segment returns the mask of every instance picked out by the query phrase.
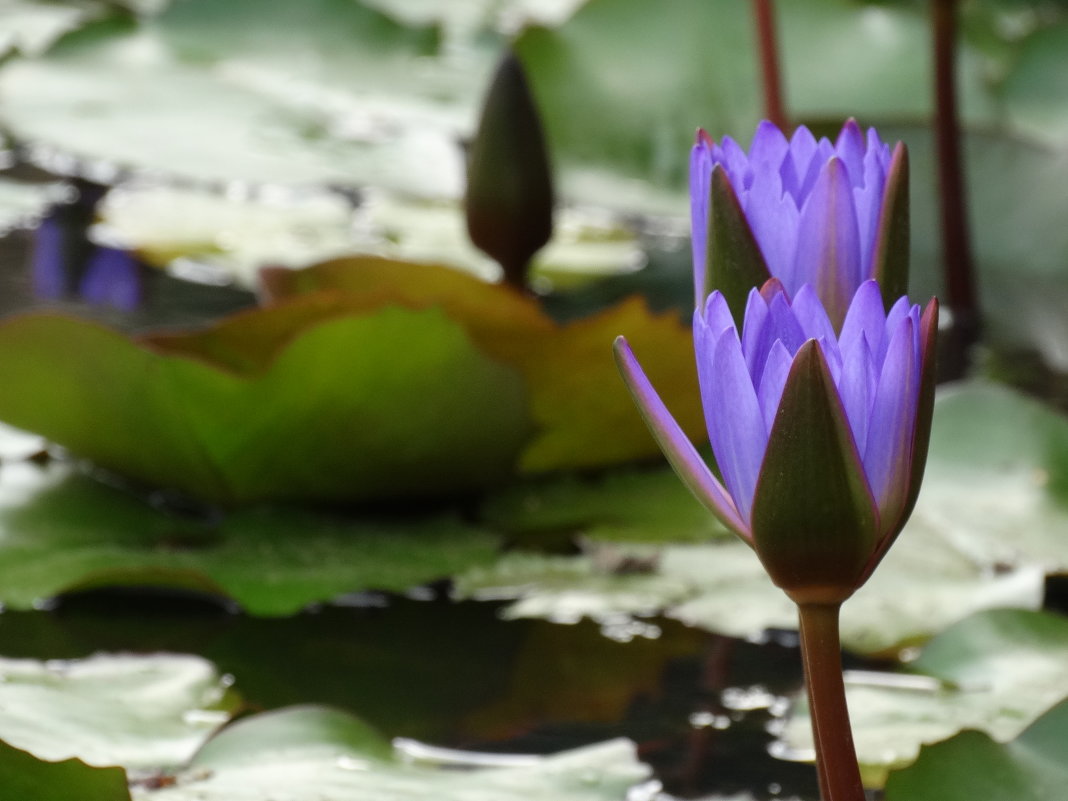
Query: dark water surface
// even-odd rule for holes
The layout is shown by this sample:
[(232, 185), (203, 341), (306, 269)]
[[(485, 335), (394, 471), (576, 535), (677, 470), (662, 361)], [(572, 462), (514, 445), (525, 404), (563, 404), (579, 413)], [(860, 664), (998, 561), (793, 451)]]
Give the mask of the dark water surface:
[(158, 592), (96, 591), (60, 599), (52, 610), (0, 613), (0, 655), (17, 658), (81, 658), (97, 652), (176, 652), (202, 655), (231, 677), (249, 712), (302, 703), (323, 703), (349, 710), (391, 737), (410, 737), (441, 746), (493, 752), (546, 753), (621, 736), (632, 738), (669, 793), (680, 796), (751, 791), (759, 798), (816, 798), (815, 776), (811, 766), (780, 761), (768, 755), (769, 729), (785, 710), (784, 693), (796, 691), (801, 677), (797, 648), (772, 641), (757, 644), (704, 633), (663, 618), (643, 620), (637, 626), (607, 627), (588, 621), (570, 625), (531, 620), (501, 620), (497, 603), (449, 601), (441, 588), (421, 591), (421, 599), (366, 593), (287, 618), (258, 618), (232, 612), (205, 598)]

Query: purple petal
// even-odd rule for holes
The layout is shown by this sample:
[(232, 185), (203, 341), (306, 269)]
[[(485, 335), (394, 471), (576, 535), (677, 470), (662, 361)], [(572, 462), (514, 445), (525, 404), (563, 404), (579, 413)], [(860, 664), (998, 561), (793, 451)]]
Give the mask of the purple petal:
[(695, 291), (695, 305), (700, 308), (706, 293), (705, 281), (706, 267), (707, 229), (709, 209), (710, 181), (712, 162), (711, 143), (705, 131), (699, 131), (696, 143), (691, 151), (690, 168), (691, 234)]
[(766, 263), (770, 274), (775, 275), (788, 287), (796, 289), (794, 252), (796, 247), (799, 213), (794, 199), (784, 192), (781, 179), (777, 171), (756, 176), (752, 187), (744, 199), (744, 210), (751, 229)]
[(799, 126), (791, 137), (789, 152), (783, 162), (780, 173), (782, 178), (784, 189), (799, 205), (802, 198), (801, 189), (805, 177), (808, 173), (817, 149), (817, 143), (810, 131), (804, 126)]
[(841, 325), (860, 280), (860, 243), (852, 192), (844, 167), (838, 158), (828, 161), (801, 212), (798, 229), (796, 277), (804, 283), (812, 284), (833, 322)]
[(688, 489), (728, 527), (747, 540), (751, 537), (733, 502), (669, 412), (644, 373), (623, 337), (617, 337), (614, 349), (620, 371), (646, 423), (674, 469)]
[(702, 402), (710, 412), (710, 440), (715, 457), (726, 486), (742, 518), (748, 526), (754, 492), (768, 437), (756, 394), (737, 339), (731, 336), (722, 336), (717, 344), (712, 365), (712, 386), (702, 386)]
[(872, 263), (883, 201), (887, 170), (882, 161), (880, 152), (884, 147), (872, 147), (869, 143), (869, 148), (865, 154), (863, 166), (863, 185), (855, 187), (854, 195), (861, 246), (862, 267), (861, 274), (864, 279), (872, 277)]
[(766, 169), (777, 173), (790, 148), (790, 146), (781, 130), (771, 122), (764, 120), (757, 127), (749, 152), (749, 162), (756, 174), (760, 174)]
[(790, 353), (794, 354), (808, 338), (802, 329), (785, 295), (780, 293), (772, 297), (768, 304), (768, 320), (765, 325), (769, 332), (772, 341), (780, 339)]
[(828, 316), (814, 289), (810, 285), (804, 284), (795, 295), (791, 307), (806, 339), (817, 339), (824, 338), (837, 341), (836, 334)]
[(858, 451), (863, 459), (867, 445), (867, 440), (872, 401), (876, 390), (878, 377), (875, 371), (871, 351), (866, 337), (861, 333), (860, 337), (842, 345), (843, 369), (838, 389), (854, 438)]
[(727, 328), (734, 328), (735, 324), (725, 297), (721, 292), (715, 290), (707, 298), (703, 310), (699, 310), (705, 323), (718, 338), (719, 333)]
[(917, 331), (910, 316), (906, 316), (892, 333), (873, 399), (866, 446), (864, 450), (864, 465), (873, 494), (881, 511), (887, 519), (897, 519), (907, 493), (912, 442), (918, 395), (915, 365), (915, 342)]
[(864, 135), (854, 119), (850, 118), (842, 128), (835, 145), (835, 151), (844, 164), (850, 185), (855, 187), (862, 184), (864, 176), (864, 162), (866, 150), (866, 144)]
[(878, 349), (872, 339), (873, 355), (876, 360), (877, 369), (885, 359), (891, 336), (901, 324), (902, 320), (911, 315), (911, 306), (908, 298), (904, 296), (896, 301), (887, 314), (884, 329), (884, 334), (880, 341)]
[(776, 341), (771, 348), (763, 368), (757, 396), (765, 426), (770, 433), (772, 427), (785, 384), (793, 361), (793, 357), (781, 342)]
[(748, 369), (755, 383), (760, 380), (759, 372), (766, 359), (772, 341), (770, 329), (766, 325), (768, 314), (767, 301), (755, 287), (748, 295), (744, 318), (742, 337), (742, 347)]
[[(886, 318), (880, 288), (875, 280), (868, 280), (861, 284), (854, 296), (842, 327), (839, 339), (843, 352), (849, 348), (851, 343), (864, 337), (867, 341), (874, 359), (883, 346)], [(876, 364), (881, 364), (881, 357), (876, 359)]]

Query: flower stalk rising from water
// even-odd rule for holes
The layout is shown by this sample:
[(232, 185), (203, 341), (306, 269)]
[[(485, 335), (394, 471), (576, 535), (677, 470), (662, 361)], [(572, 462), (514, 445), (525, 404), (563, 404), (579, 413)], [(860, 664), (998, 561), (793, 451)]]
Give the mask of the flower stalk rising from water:
[(749, 293), (740, 332), (722, 293), (715, 290), (695, 313), (694, 332), (700, 388), (714, 458), (722, 481), (706, 463), (667, 410), (622, 336), (615, 341), (617, 362), (645, 420), (679, 476), (709, 510), (753, 548), (774, 582), (797, 604), (821, 789), (825, 801), (863, 801), (864, 795), (850, 729), (841, 670), (838, 616), (841, 604), (867, 579), (904, 525), (917, 497), (926, 457), (934, 395), (934, 352), (938, 306), (933, 299), (923, 311), (903, 296), (886, 312), (878, 283), (870, 279), (858, 286), (838, 333), (813, 288), (805, 283), (790, 300), (780, 280), (773, 278)]
[(908, 273), (908, 217), (907, 152), (900, 142), (891, 150), (873, 128), (864, 133), (854, 120), (847, 121), (833, 144), (825, 138), (817, 140), (807, 128), (800, 126), (789, 140), (772, 122), (760, 123), (748, 152), (727, 136), (718, 145), (702, 130), (691, 153), (691, 211), (696, 293), (699, 304), (714, 287), (724, 293), (734, 317), (740, 323), (749, 289), (777, 277), (792, 297), (805, 283), (815, 288), (836, 330), (840, 328), (852, 296), (863, 281), (874, 278), (879, 282), (887, 308), (906, 292)]

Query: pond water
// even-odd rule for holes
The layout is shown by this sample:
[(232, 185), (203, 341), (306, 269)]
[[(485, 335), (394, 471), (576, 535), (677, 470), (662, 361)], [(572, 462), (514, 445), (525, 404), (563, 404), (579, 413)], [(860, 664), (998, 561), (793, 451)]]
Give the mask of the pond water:
[(533, 620), (500, 620), (498, 603), (449, 601), (443, 586), (405, 596), (365, 593), (286, 618), (257, 618), (234, 612), (205, 597), (154, 592), (98, 591), (61, 598), (47, 610), (0, 613), (0, 654), (17, 658), (73, 659), (99, 652), (176, 652), (202, 655), (231, 677), (249, 712), (303, 703), (322, 703), (352, 711), (390, 737), (409, 737), (440, 746), (501, 753), (546, 753), (621, 736), (632, 738), (669, 793), (684, 797), (749, 790), (756, 798), (817, 798), (812, 766), (774, 759), (768, 752), (774, 726), (800, 681), (800, 662), (793, 633), (784, 632), (759, 644), (708, 634), (659, 617), (617, 626), (586, 621), (571, 625)]

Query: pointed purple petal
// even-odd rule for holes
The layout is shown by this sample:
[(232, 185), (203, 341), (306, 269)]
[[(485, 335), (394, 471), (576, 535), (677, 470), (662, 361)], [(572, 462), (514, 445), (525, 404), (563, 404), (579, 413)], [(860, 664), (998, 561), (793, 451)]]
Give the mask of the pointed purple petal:
[(751, 537), (733, 502), (669, 412), (645, 375), (624, 338), (619, 336), (615, 342), (614, 349), (618, 367), (646, 423), (674, 469), (688, 489), (726, 526), (747, 540)]
[(892, 334), (873, 399), (866, 446), (864, 450), (864, 466), (883, 519), (896, 521), (904, 505), (907, 492), (912, 440), (918, 399), (918, 389), (914, 361), (916, 330), (910, 317), (906, 316)]
[(794, 251), (795, 253), (799, 215), (794, 199), (784, 192), (781, 180), (777, 173), (757, 176), (745, 200), (744, 207), (751, 229), (766, 263), (770, 274), (777, 277), (792, 290), (796, 290)]
[(759, 123), (755, 132), (749, 151), (749, 163), (754, 170), (755, 174), (761, 174), (765, 171), (773, 171), (777, 173), (790, 148), (788, 141), (780, 129), (770, 121), (764, 120)]
[(709, 208), (710, 180), (712, 165), (711, 143), (706, 133), (702, 130), (698, 132), (697, 141), (691, 152), (690, 167), (691, 237), (693, 253), (693, 262), (695, 293), (695, 306), (700, 307), (704, 300), (707, 290), (704, 284), (707, 272), (706, 262), (707, 256), (706, 252), (708, 236), (707, 232)]
[(755, 287), (749, 294), (744, 315), (742, 339), (742, 347), (748, 368), (755, 381), (759, 381), (759, 372), (765, 360), (772, 341), (766, 326), (766, 322), (768, 314), (767, 301)]
[(811, 285), (805, 284), (794, 296), (791, 307), (806, 339), (816, 339), (825, 338), (829, 340), (837, 340), (836, 334), (823, 306)]
[(710, 439), (714, 455), (725, 484), (743, 520), (748, 524), (753, 495), (767, 440), (767, 430), (764, 424), (755, 390), (737, 339), (726, 334), (717, 343), (712, 366), (713, 386), (702, 389), (702, 400), (706, 408), (710, 409)]
[(866, 150), (866, 144), (864, 135), (854, 119), (850, 118), (842, 128), (835, 144), (835, 151), (845, 166), (849, 184), (854, 187), (862, 185), (864, 176), (864, 161)]
[(765, 365), (762, 371), (758, 393), (758, 400), (766, 428), (770, 431), (772, 427), (785, 384), (791, 368), (793, 357), (786, 349), (781, 342), (775, 342), (768, 354)]
[(854, 438), (858, 451), (863, 456), (866, 451), (869, 421), (871, 414), (871, 405), (876, 389), (878, 376), (875, 371), (870, 347), (865, 336), (861, 333), (860, 337), (842, 345), (843, 368), (838, 388)]
[(869, 280), (861, 284), (854, 296), (842, 327), (839, 340), (843, 351), (848, 348), (850, 344), (863, 336), (867, 341), (876, 364), (881, 364), (881, 358), (877, 358), (883, 346), (886, 319), (880, 287), (875, 281)]
[(860, 283), (860, 243), (852, 192), (841, 160), (834, 158), (827, 162), (801, 213), (798, 225), (796, 277), (804, 283), (812, 283), (834, 325), (841, 325), (851, 300)]

